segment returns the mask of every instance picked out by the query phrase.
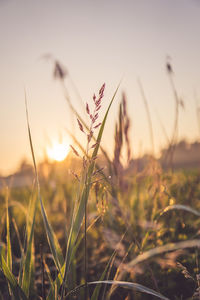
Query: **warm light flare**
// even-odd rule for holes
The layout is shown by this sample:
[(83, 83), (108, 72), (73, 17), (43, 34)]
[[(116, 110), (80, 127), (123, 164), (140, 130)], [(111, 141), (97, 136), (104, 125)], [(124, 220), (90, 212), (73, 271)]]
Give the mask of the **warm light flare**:
[(62, 161), (66, 158), (68, 153), (69, 153), (70, 147), (69, 149), (69, 144), (63, 143), (54, 143), (52, 146), (52, 147), (47, 148), (47, 154), (49, 158), (57, 161)]

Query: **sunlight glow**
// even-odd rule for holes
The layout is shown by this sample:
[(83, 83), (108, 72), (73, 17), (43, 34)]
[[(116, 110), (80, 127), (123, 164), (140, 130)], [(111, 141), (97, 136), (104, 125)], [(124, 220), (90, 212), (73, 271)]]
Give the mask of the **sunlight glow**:
[(62, 161), (66, 158), (70, 148), (69, 149), (69, 144), (63, 143), (56, 143), (56, 142), (51, 146), (53, 147), (48, 147), (47, 150), (47, 154), (49, 158), (57, 161)]

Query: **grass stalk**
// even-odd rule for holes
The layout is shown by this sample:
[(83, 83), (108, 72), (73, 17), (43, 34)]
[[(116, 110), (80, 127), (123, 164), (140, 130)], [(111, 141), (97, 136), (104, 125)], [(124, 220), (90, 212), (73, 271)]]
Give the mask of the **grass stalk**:
[(138, 79), (138, 83), (140, 90), (143, 101), (145, 107), (148, 123), (149, 126), (150, 140), (151, 138), (152, 153), (154, 156), (155, 152), (154, 139), (153, 128), (150, 112), (148, 102), (146, 98), (142, 84), (140, 80), (141, 79)]

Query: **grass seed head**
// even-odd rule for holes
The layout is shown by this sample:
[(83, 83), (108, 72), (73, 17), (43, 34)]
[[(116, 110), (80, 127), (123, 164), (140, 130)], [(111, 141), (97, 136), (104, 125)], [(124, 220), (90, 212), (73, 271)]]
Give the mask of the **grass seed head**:
[(78, 125), (79, 125), (79, 129), (84, 133), (85, 133), (84, 130), (83, 126), (79, 119), (77, 119)]

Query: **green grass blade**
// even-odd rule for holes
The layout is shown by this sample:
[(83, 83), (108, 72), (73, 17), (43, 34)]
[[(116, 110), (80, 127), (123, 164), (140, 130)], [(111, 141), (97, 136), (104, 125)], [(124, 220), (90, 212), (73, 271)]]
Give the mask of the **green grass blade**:
[[(144, 293), (154, 296), (163, 300), (168, 300), (170, 299), (157, 292), (149, 288), (137, 283), (121, 281), (109, 280), (104, 280), (102, 281), (97, 281), (89, 282), (86, 284), (91, 285), (106, 284), (112, 285), (116, 285), (123, 288), (134, 290)], [(85, 285), (80, 285), (72, 291), (68, 293), (68, 296), (75, 294), (77, 294), (79, 290), (85, 287)]]
[[(109, 260), (99, 280), (99, 281), (103, 281), (106, 275), (108, 270), (112, 264), (116, 256), (117, 252), (118, 251), (114, 251)], [(96, 286), (92, 295), (91, 300), (96, 300), (98, 299), (101, 287), (101, 285), (96, 285)]]
[[(7, 186), (6, 191), (6, 232), (7, 230), (6, 235), (7, 251), (7, 261), (8, 269), (9, 267), (11, 274), (12, 272), (12, 250), (11, 245), (10, 228), (10, 222), (9, 209), (8, 205), (9, 191)], [(9, 283), (8, 286), (9, 292), (11, 295), (11, 287)]]
[[(99, 280), (100, 281), (105, 280), (105, 276), (107, 277), (106, 279), (107, 281), (109, 278), (110, 272), (114, 262), (116, 255), (117, 255), (118, 245), (121, 244), (122, 240), (123, 240), (125, 235), (127, 231), (126, 231), (121, 238), (116, 247), (108, 262), (108, 263)], [(95, 300), (98, 299), (100, 290), (101, 289), (101, 285), (97, 285), (93, 293), (91, 300)], [(102, 299), (105, 299), (106, 285), (104, 286), (104, 290), (102, 294)], [(107, 273), (107, 276), (106, 275)]]
[[(133, 247), (134, 243), (135, 242), (132, 242), (129, 247), (121, 262), (118, 267), (115, 273), (115, 275), (113, 279), (114, 280), (121, 281), (122, 277), (123, 278), (125, 271), (123, 271), (121, 270), (121, 266), (124, 262), (128, 254)], [(112, 294), (117, 287), (117, 286), (112, 285), (114, 286), (111, 286), (110, 290), (107, 295), (106, 298), (108, 300), (110, 300)]]
[[(57, 278), (54, 281), (54, 285), (53, 290), (51, 287), (49, 294), (47, 298), (47, 300), (57, 299), (58, 298), (53, 298), (54, 294), (54, 289), (55, 287), (55, 292), (59, 290), (61, 286), (62, 282), (62, 278), (60, 274), (59, 274)], [(74, 258), (77, 250), (81, 242), (84, 237), (84, 236), (83, 232), (80, 237), (74, 246), (72, 251), (71, 260), (73, 261)], [(95, 223), (99, 220), (100, 216), (99, 216), (95, 218), (88, 227), (87, 230), (87, 232), (92, 228)], [(60, 273), (64, 274), (64, 265)]]
[(55, 278), (54, 283), (53, 290), (51, 287), (47, 298), (47, 300), (55, 300), (53, 299), (57, 300), (58, 299), (54, 297), (57, 291), (59, 291), (63, 281), (63, 276), (60, 275), (63, 274), (64, 274), (65, 266), (64, 264), (63, 266), (60, 273), (58, 275), (56, 279)]
[(80, 228), (84, 216), (84, 212), (85, 202), (87, 202), (89, 196), (89, 192), (92, 178), (92, 175), (94, 170), (95, 162), (93, 159), (97, 156), (104, 129), (108, 114), (110, 110), (112, 104), (119, 88), (120, 84), (119, 84), (112, 98), (105, 115), (98, 134), (96, 147), (94, 149), (92, 156), (92, 162), (89, 167), (88, 174), (88, 180), (87, 184), (84, 188), (80, 202), (80, 203), (74, 224), (73, 232), (74, 230), (76, 233), (76, 238)]
[(15, 233), (17, 237), (18, 242), (20, 250), (20, 253), (23, 253), (23, 248), (20, 236), (19, 230), (17, 225), (16, 222), (15, 218), (12, 218), (12, 223), (14, 227)]
[[(31, 286), (33, 285), (34, 279), (33, 268), (34, 270), (33, 264), (34, 256), (33, 241), (34, 229), (36, 213), (38, 200), (34, 198), (34, 194), (35, 182), (34, 182), (32, 191), (32, 195), (30, 200), (29, 203), (29, 207), (27, 215), (26, 228), (24, 242), (24, 247), (21, 246), (21, 257), (19, 274), (18, 278), (18, 282), (27, 296), (28, 297)], [(25, 247), (25, 241), (27, 241), (27, 245)], [(25, 254), (24, 249), (26, 249), (26, 253)]]
[[(3, 257), (2, 253), (0, 251), (0, 267), (2, 270), (5, 276), (8, 280), (8, 281), (10, 284), (11, 289), (14, 290), (17, 286), (17, 281), (11, 271)], [(0, 249), (1, 251), (1, 247)]]
[(60, 246), (52, 228), (48, 220), (47, 216), (43, 203), (41, 196), (40, 197), (40, 203), (43, 220), (45, 226), (45, 230), (46, 232), (49, 245), (57, 268), (58, 268), (59, 272), (61, 272), (61, 268), (64, 263), (64, 260)]
[(48, 298), (50, 300), (56, 300), (57, 298), (56, 291), (57, 291), (55, 283), (57, 282), (55, 281), (54, 283), (54, 279), (53, 281), (50, 270), (46, 262), (44, 260), (44, 264), (45, 270), (46, 270), (50, 285), (50, 289), (52, 293), (51, 294)]
[[(24, 262), (23, 271), (22, 288), (27, 297), (29, 297), (29, 292), (31, 280), (31, 278), (33, 274), (33, 259), (34, 255), (33, 250), (33, 243), (34, 229), (36, 213), (37, 208), (36, 203), (38, 201), (35, 201), (35, 204), (33, 208), (34, 212), (33, 215), (33, 219), (31, 228), (30, 233), (28, 238), (28, 242), (27, 249)], [(28, 221), (29, 223), (29, 220)], [(27, 226), (28, 228), (28, 225)]]
[[(29, 248), (28, 244), (30, 240), (31, 226), (33, 226), (33, 223), (35, 223), (30, 221), (34, 219), (34, 213), (36, 205), (37, 205), (36, 200), (34, 202), (33, 200), (34, 194), (33, 194), (35, 186), (35, 182), (34, 182), (32, 190), (32, 193), (31, 198), (29, 202), (29, 206), (28, 211), (21, 205), (19, 205), (19, 206), (27, 216), (25, 232), (24, 233), (24, 242), (22, 247), (19, 234), (15, 221), (13, 222), (18, 238), (20, 246), (21, 257), (20, 264), (18, 279), (18, 283), (21, 288), (22, 284), (22, 283), (24, 271), (24, 267), (27, 263), (27, 259), (28, 257), (27, 253), (28, 249), (25, 254), (24, 250)], [(26, 241), (28, 241), (27, 244), (26, 246)], [(31, 212), (32, 211), (33, 211), (32, 215)], [(28, 270), (30, 269), (28, 268), (27, 268)], [(33, 205), (32, 204), (33, 201)], [(31, 209), (32, 206), (32, 210)]]
[(29, 122), (28, 111), (27, 106), (26, 95), (25, 95), (26, 115), (27, 119), (27, 123), (29, 140), (31, 151), (34, 167), (37, 185), (38, 191), (38, 196), (40, 203), (41, 211), (45, 228), (46, 233), (48, 241), (54, 260), (55, 264), (59, 271), (61, 271), (61, 266), (63, 265), (64, 261), (60, 247), (52, 228), (49, 222), (48, 221), (47, 215), (44, 207), (43, 202), (41, 197), (39, 180), (34, 151), (32, 140), (30, 127)]
[[(25, 250), (25, 242), (26, 238), (24, 238), (24, 243), (23, 248), (21, 254), (20, 266), (19, 270), (18, 281), (19, 286), (22, 286), (23, 273), (23, 269), (25, 257), (24, 248)], [(26, 236), (26, 232), (24, 235)]]
[(12, 272), (12, 251), (11, 247), (10, 230), (10, 219), (9, 215), (8, 200), (9, 197), (8, 192), (9, 194), (8, 189), (7, 187), (6, 198), (6, 224), (7, 232), (6, 236), (7, 244), (7, 264), (11, 272)]
[(20, 300), (28, 300), (28, 299), (24, 293), (23, 291), (18, 284), (16, 279), (12, 273), (9, 267), (6, 263), (6, 262), (3, 257), (2, 252), (2, 248), (0, 245), (0, 268), (2, 271), (4, 275), (9, 283), (10, 288), (15, 298), (13, 299)]

